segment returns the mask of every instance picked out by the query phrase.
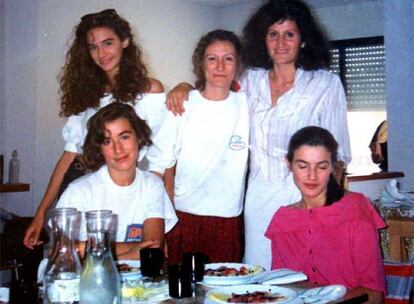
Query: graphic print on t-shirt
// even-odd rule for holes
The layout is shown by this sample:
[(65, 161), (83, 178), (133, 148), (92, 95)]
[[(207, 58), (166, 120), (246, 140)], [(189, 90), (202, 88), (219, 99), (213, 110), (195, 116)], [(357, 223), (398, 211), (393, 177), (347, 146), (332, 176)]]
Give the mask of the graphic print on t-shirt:
[(142, 232), (143, 224), (130, 224), (129, 226), (128, 224), (126, 231), (125, 242), (138, 242), (142, 241)]
[(229, 141), (229, 147), (233, 150), (241, 150), (245, 148), (246, 146), (245, 142), (243, 141), (241, 136), (237, 135), (232, 135)]

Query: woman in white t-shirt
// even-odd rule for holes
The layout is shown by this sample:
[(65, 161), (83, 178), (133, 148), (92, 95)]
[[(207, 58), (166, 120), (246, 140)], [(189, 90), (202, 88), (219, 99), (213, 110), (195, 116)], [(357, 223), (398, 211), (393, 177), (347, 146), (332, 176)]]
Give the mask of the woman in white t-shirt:
[(193, 66), (197, 78), (196, 85), (197, 89), (190, 92), (185, 114), (176, 117), (170, 112), (154, 139), (154, 145), (148, 150), (149, 170), (164, 174), (166, 169), (176, 165), (176, 173), (174, 183), (166, 183), (179, 218), (179, 224), (167, 237), (170, 261), (178, 262), (183, 253), (196, 251), (208, 256), (210, 262), (241, 262), (241, 215), (243, 204), (244, 182), (247, 164), (249, 125), (248, 108), (245, 93), (236, 93), (230, 89), (238, 73), (240, 65), (240, 43), (236, 35), (228, 31), (215, 30), (201, 38), (193, 54)]
[(135, 110), (140, 117), (145, 119), (154, 133), (163, 119), (165, 96), (162, 84), (157, 80), (148, 77), (146, 68), (142, 60), (141, 50), (135, 42), (129, 23), (124, 19), (113, 9), (108, 9), (103, 11), (83, 16), (80, 22), (74, 29), (74, 39), (67, 53), (60, 79), (60, 90), (61, 100), (60, 115), (69, 119), (61, 132), (65, 141), (64, 150), (54, 169), (45, 193), (36, 212), (35, 217), (25, 234), (24, 241), (25, 246), (32, 249), (36, 245), (40, 244), (39, 235), (43, 227), (45, 213), (59, 195), (70, 182), (85, 173), (85, 167), (80, 157), (86, 134), (86, 124), (90, 117), (100, 108), (114, 101), (128, 103), (134, 106)]
[(84, 160), (87, 166), (92, 172), (72, 182), (64, 192), (58, 202), (56, 207), (73, 207), (82, 212), (82, 219), (79, 240), (84, 242), (87, 238), (84, 217), (87, 211), (103, 209), (112, 211), (117, 217), (117, 224), (115, 238), (115, 254), (118, 259), (139, 259), (139, 250), (144, 247), (162, 247), (164, 236), (178, 221), (161, 179), (153, 174), (140, 170), (136, 165), (140, 151), (143, 147), (151, 145), (150, 136), (151, 132), (145, 121), (139, 118), (132, 107), (124, 103), (114, 102), (100, 110), (88, 121), (88, 132), (85, 140), (84, 151)]

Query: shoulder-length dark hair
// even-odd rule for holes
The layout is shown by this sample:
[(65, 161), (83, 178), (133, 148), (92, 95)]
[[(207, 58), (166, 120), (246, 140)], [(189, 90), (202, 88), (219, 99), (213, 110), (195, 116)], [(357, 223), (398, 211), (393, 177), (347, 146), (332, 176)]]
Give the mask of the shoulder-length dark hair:
[[(129, 23), (124, 19), (118, 15), (114, 9), (108, 9), (98, 13), (90, 14), (83, 16), (80, 23), (74, 29), (74, 39), (70, 48), (66, 56), (66, 60), (60, 74), (60, 86), (61, 104), (60, 115), (67, 117), (74, 114), (78, 114), (84, 111), (89, 107), (98, 107), (100, 98), (104, 96), (106, 87), (111, 87), (112, 94), (115, 101), (128, 102), (134, 103), (136, 98), (150, 89), (150, 82), (147, 74), (147, 70), (142, 61), (142, 54), (140, 49), (136, 44)], [(105, 27), (110, 29), (119, 37), (121, 41), (129, 40), (128, 46), (123, 51), (119, 69), (119, 73), (115, 77), (115, 86), (112, 87), (105, 73), (93, 60), (90, 54), (87, 43), (87, 34), (92, 28)]]
[[(338, 157), (338, 144), (331, 133), (327, 130), (323, 128), (315, 126), (309, 126), (301, 129), (296, 132), (291, 138), (289, 144), (287, 153), (286, 158), (291, 165), (294, 158), (294, 152), (304, 145), (313, 146), (321, 146), (326, 148), (330, 152), (331, 156), (331, 162), (333, 167), (337, 161)], [(326, 202), (325, 205), (330, 205), (339, 200), (344, 196), (344, 190), (337, 182), (332, 172), (328, 181)]]
[(213, 43), (217, 41), (223, 41), (231, 43), (235, 49), (236, 55), (237, 72), (236, 77), (240, 76), (242, 68), (241, 63), (241, 51), (242, 47), (239, 38), (232, 32), (224, 30), (218, 29), (212, 31), (208, 33), (200, 39), (194, 51), (192, 59), (193, 65), (193, 71), (196, 77), (195, 85), (196, 89), (200, 90), (204, 90), (206, 81), (205, 77), (204, 64), (204, 58), (206, 49)]
[(269, 69), (273, 67), (273, 63), (268, 53), (265, 41), (268, 29), (271, 25), (288, 20), (295, 21), (300, 32), (303, 45), (303, 48), (300, 48), (299, 55), (296, 62), (296, 66), (308, 70), (326, 69), (329, 68), (330, 62), (329, 45), (326, 37), (313, 16), (308, 6), (300, 0), (271, 0), (258, 9), (256, 13), (251, 16), (243, 30), (243, 53), (242, 58), (246, 67), (259, 67)]
[(95, 171), (105, 164), (105, 160), (101, 152), (101, 146), (105, 139), (105, 124), (120, 118), (124, 118), (128, 120), (134, 130), (138, 143), (138, 149), (152, 144), (151, 137), (151, 131), (146, 122), (138, 117), (133, 107), (127, 104), (119, 102), (114, 102), (102, 108), (89, 119), (87, 126), (88, 131), (83, 148), (84, 150), (84, 160), (86, 165), (91, 171)]

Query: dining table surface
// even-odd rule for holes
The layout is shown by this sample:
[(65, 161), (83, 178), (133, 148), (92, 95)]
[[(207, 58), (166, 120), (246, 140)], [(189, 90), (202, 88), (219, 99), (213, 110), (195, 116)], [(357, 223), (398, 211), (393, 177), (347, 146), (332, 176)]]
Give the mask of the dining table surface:
[[(194, 303), (201, 304), (205, 302), (205, 297), (208, 291), (213, 288), (198, 284), (196, 286), (195, 294), (191, 297), (179, 299), (172, 299), (166, 300), (160, 303), (171, 304), (192, 304)], [(355, 304), (364, 303), (368, 301), (368, 295), (359, 289), (347, 289), (345, 296), (341, 299), (330, 303), (343, 304)], [(300, 282), (302, 283), (297, 283), (278, 285), (281, 287), (289, 288), (295, 290), (300, 290), (313, 288), (317, 286), (309, 282)]]

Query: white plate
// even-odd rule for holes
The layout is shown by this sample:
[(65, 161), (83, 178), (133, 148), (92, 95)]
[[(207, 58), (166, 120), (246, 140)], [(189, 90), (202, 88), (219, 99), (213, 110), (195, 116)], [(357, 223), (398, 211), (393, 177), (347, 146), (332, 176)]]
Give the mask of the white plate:
[[(142, 277), (140, 269), (136, 271), (122, 272), (120, 271), (121, 280), (133, 280), (138, 279)], [(140, 268), (140, 260), (118, 260), (117, 259), (116, 264), (120, 265), (121, 264), (126, 264), (132, 267)]]
[(254, 285), (252, 284), (250, 285), (230, 286), (217, 288), (209, 291), (206, 295), (205, 304), (229, 303), (227, 301), (231, 296), (232, 293), (241, 294), (248, 293), (246, 292), (252, 293), (256, 291), (269, 291), (273, 294), (278, 294), (286, 297), (285, 299), (272, 303), (295, 304), (299, 304), (304, 302), (300, 299), (295, 291), (287, 288), (275, 286)]
[(305, 290), (298, 293), (301, 298), (303, 299), (304, 303), (312, 304), (313, 303), (323, 304), (342, 299), (346, 292), (346, 287), (342, 285), (327, 285), (329, 286), (318, 287), (310, 289)]
[(253, 271), (252, 273), (247, 275), (233, 276), (212, 276), (204, 275), (203, 281), (199, 282), (206, 285), (235, 285), (248, 284), (252, 278), (256, 276), (264, 271), (263, 267), (255, 265), (244, 264), (238, 263), (212, 263), (205, 265), (205, 269), (217, 269), (223, 266), (230, 268), (234, 268), (238, 270), (243, 266)]

